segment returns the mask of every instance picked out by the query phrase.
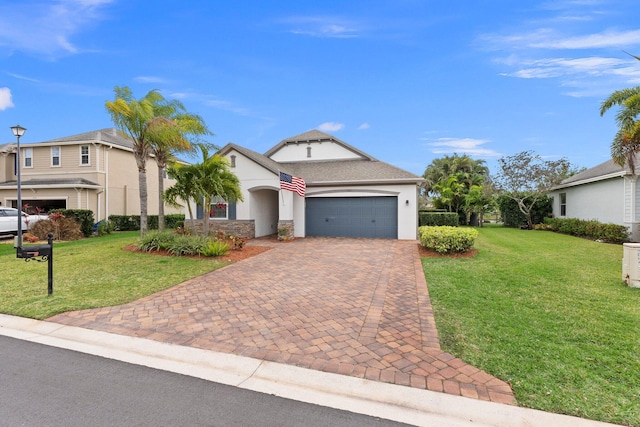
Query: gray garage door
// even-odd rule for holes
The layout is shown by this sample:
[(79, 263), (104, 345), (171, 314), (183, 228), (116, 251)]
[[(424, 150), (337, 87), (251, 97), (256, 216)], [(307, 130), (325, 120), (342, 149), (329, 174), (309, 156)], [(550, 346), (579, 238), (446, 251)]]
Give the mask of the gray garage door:
[(330, 198), (306, 198), (306, 236), (354, 237), (397, 238), (397, 197), (334, 197)]

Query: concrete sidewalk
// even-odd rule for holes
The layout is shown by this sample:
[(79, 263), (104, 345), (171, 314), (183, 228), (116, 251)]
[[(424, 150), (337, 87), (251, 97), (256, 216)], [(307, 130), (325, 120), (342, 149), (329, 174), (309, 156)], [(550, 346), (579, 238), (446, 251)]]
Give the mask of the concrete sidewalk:
[(6, 336), (177, 373), (304, 402), (378, 417), (420, 426), (514, 426), (547, 427), (551, 426), (586, 427), (613, 425), (588, 420), (431, 391), (319, 371), (241, 356), (150, 340), (0, 314), (0, 334)]

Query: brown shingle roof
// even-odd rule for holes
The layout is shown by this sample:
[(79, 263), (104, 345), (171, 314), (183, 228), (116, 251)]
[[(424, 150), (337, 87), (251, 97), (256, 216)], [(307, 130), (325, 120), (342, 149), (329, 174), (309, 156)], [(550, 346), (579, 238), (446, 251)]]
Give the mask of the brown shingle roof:
[(218, 155), (224, 155), (228, 154), (231, 150), (235, 150), (259, 164), (269, 170), (278, 175), (280, 171), (288, 172), (283, 165), (273, 160), (266, 156), (241, 146), (231, 143), (229, 143), (218, 151)]
[(621, 167), (612, 160), (607, 161), (602, 163), (563, 180), (560, 184), (551, 189), (554, 190), (563, 188), (587, 183), (611, 178), (614, 177), (630, 174), (628, 167)]
[(390, 182), (411, 182), (418, 183), (424, 181), (423, 178), (381, 161), (361, 159), (359, 160), (347, 160), (308, 162), (282, 163), (292, 174), (303, 178), (308, 185), (326, 185), (332, 183), (352, 183), (354, 184), (366, 182), (375, 183)]
[(69, 136), (41, 142), (44, 143), (55, 143), (72, 142), (95, 141), (99, 141), (104, 143), (111, 144), (131, 149), (133, 148), (133, 144), (130, 138), (114, 128), (107, 128), (103, 129)]

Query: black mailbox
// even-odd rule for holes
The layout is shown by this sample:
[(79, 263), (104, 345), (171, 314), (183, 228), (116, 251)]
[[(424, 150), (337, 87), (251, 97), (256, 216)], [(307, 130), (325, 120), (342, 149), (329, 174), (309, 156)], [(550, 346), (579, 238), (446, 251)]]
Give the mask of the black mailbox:
[(17, 258), (24, 258), (26, 259), (38, 257), (50, 257), (52, 249), (52, 245), (48, 244), (42, 244), (40, 245), (28, 245), (21, 248), (17, 248)]

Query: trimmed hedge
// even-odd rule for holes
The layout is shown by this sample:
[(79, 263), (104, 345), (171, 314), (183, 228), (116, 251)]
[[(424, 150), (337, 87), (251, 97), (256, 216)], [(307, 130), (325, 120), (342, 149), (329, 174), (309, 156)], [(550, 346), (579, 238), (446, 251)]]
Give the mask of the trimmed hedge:
[(545, 218), (543, 227), (537, 227), (540, 229), (545, 229), (578, 237), (604, 241), (611, 243), (623, 243), (629, 241), (629, 231), (628, 227), (620, 225), (608, 223), (601, 223), (596, 220), (584, 220), (573, 218)]
[[(110, 215), (108, 220), (112, 223), (115, 230), (124, 231), (135, 231), (140, 229), (140, 215)], [(167, 214), (165, 217), (165, 227), (169, 229), (175, 229), (179, 227), (184, 227), (185, 215), (183, 214)], [(149, 230), (153, 230), (158, 229), (158, 215), (148, 215), (147, 220), (147, 225)]]
[(69, 218), (75, 220), (80, 226), (81, 231), (84, 236), (88, 237), (92, 235), (94, 226), (94, 216), (93, 211), (89, 210), (75, 209), (53, 209), (48, 213), (58, 213), (62, 214), (65, 218)]
[(458, 213), (452, 212), (419, 212), (419, 226), (458, 226), (459, 218)]
[(469, 251), (473, 246), (478, 235), (478, 231), (470, 228), (461, 228), (449, 226), (423, 226), (418, 228), (421, 245), (425, 247), (436, 251), (441, 254), (460, 253)]
[[(520, 210), (516, 201), (506, 196), (500, 196), (498, 199), (498, 204), (502, 219), (505, 227), (513, 227), (517, 228), (528, 223), (526, 217)], [(533, 207), (531, 213), (533, 224), (540, 224), (544, 222), (545, 218), (552, 215), (552, 208), (553, 198), (546, 196), (537, 201)]]

